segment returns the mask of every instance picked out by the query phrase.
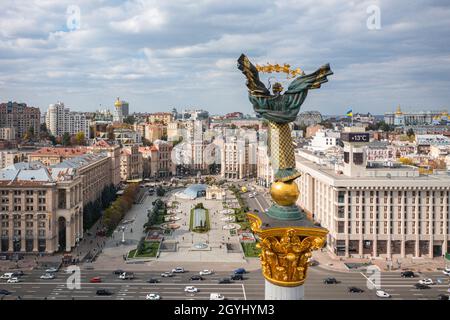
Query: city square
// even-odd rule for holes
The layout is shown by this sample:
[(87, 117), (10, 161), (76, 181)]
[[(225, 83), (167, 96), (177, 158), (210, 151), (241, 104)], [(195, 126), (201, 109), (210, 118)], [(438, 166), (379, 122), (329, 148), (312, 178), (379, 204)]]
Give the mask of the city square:
[(0, 300), (132, 301), (137, 300), (229, 300), (237, 306), (240, 301), (363, 300), (391, 301), (450, 300), (450, 115), (449, 110), (450, 5), (439, 2), (410, 4), (406, 1), (294, 1), (288, 0), (240, 1), (155, 1), (137, 0), (60, 2), (31, 0), (26, 5), (9, 0), (1, 4), (0, 61)]

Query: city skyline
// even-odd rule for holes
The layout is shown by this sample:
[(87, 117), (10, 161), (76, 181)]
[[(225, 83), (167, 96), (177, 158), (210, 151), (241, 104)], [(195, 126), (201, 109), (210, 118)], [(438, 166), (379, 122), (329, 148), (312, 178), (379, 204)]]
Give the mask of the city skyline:
[[(442, 1), (410, 3), (401, 0), (394, 4), (386, 1), (364, 1), (357, 4), (353, 3), (316, 1), (264, 1), (226, 4), (213, 2), (195, 4), (183, 1), (168, 4), (152, 1), (115, 1), (106, 6), (103, 2), (78, 1), (79, 17), (69, 1), (55, 3), (48, 1), (22, 4), (6, 1), (1, 15), (0, 47), (0, 97), (3, 102), (11, 100), (38, 107), (44, 112), (50, 104), (62, 101), (73, 110), (85, 112), (107, 107), (112, 110), (115, 98), (119, 96), (129, 102), (131, 112), (153, 112), (194, 107), (210, 110), (211, 114), (221, 114), (238, 110), (248, 114), (252, 114), (246, 91), (242, 86), (245, 80), (236, 68), (236, 60), (243, 51), (257, 63), (288, 63), (309, 72), (329, 61), (335, 74), (321, 95), (311, 92), (301, 111), (317, 110), (325, 114), (344, 114), (350, 106), (356, 112), (378, 114), (393, 111), (400, 104), (403, 110), (435, 110), (448, 109), (450, 76), (448, 72), (449, 50), (446, 46), (450, 36), (445, 24), (450, 16), (450, 7)], [(380, 30), (370, 30), (367, 25), (371, 4), (380, 7)], [(267, 84), (268, 76), (262, 80)]]

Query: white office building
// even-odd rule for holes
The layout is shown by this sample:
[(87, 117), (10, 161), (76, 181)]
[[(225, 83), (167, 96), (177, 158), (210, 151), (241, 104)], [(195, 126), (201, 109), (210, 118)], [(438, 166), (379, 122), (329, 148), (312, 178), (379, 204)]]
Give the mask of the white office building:
[(319, 158), (308, 151), (298, 152), (296, 159), (297, 169), (303, 174), (296, 181), (299, 187), (300, 195), (297, 204), (329, 231), (327, 246), (335, 255), (350, 257), (380, 257), (391, 259), (398, 257), (440, 257), (448, 250), (449, 238), (450, 176), (446, 174), (423, 175), (414, 167), (392, 164), (388, 167), (378, 163), (368, 164), (364, 150), (370, 135), (364, 132), (345, 132), (340, 136), (344, 143), (344, 162), (342, 166), (324, 163), (319, 163)]

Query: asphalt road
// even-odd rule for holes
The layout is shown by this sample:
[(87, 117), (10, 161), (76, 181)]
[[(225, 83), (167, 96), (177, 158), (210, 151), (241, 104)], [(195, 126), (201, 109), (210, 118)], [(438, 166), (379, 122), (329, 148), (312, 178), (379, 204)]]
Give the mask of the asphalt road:
[[(45, 280), (39, 279), (42, 271), (35, 270), (22, 276), (22, 282), (14, 284), (8, 284), (5, 279), (0, 281), (0, 289), (6, 289), (12, 292), (14, 296), (19, 296), (23, 299), (34, 299), (65, 300), (69, 299), (96, 300), (143, 300), (148, 293), (158, 293), (162, 299), (174, 299), (178, 300), (195, 299), (209, 299), (210, 293), (221, 293), (229, 300), (264, 299), (264, 280), (260, 272), (255, 271), (246, 274), (244, 281), (235, 281), (231, 284), (218, 284), (218, 280), (223, 277), (229, 276), (231, 272), (219, 272), (205, 277), (204, 281), (190, 281), (190, 277), (199, 271), (192, 271), (181, 274), (177, 274), (172, 278), (162, 278), (159, 274), (168, 270), (141, 272), (135, 272), (135, 280), (121, 280), (110, 271), (81, 270), (81, 289), (67, 289), (66, 280), (69, 276), (61, 271), (56, 273), (55, 280)], [(379, 300), (374, 291), (367, 288), (367, 277), (361, 272), (333, 272), (317, 267), (310, 267), (308, 277), (305, 286), (305, 299), (324, 300)], [(424, 273), (413, 279), (403, 279), (398, 272), (393, 273), (383, 272), (381, 276), (381, 288), (391, 294), (391, 300), (436, 300), (439, 293), (447, 293), (449, 277), (437, 272), (430, 272)], [(419, 279), (430, 276), (435, 282), (437, 278), (445, 279), (446, 283), (434, 285), (429, 289), (418, 290), (413, 286)], [(186, 294), (183, 288), (188, 285), (194, 285), (200, 290), (195, 294)], [(109, 289), (114, 294), (111, 296), (96, 296), (96, 289)], [(323, 283), (323, 279), (327, 277), (334, 277), (342, 283), (328, 285)], [(362, 293), (348, 293), (348, 286), (356, 286), (366, 291)], [(92, 284), (88, 282), (90, 278), (100, 276), (103, 282)], [(150, 284), (145, 281), (152, 277), (157, 278), (162, 282), (155, 284)]]
[(248, 206), (251, 211), (258, 210), (259, 212), (263, 212), (268, 208), (271, 206), (271, 201), (265, 196), (260, 192), (256, 191), (257, 193), (255, 197), (249, 197), (250, 192), (244, 193), (246, 194), (242, 194), (242, 197), (246, 202)]

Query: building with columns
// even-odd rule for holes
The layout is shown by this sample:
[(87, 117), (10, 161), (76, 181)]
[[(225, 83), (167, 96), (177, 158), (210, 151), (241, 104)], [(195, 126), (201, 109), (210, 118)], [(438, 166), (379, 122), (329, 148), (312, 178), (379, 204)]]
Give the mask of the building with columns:
[(33, 252), (52, 253), (60, 250), (71, 251), (83, 234), (83, 219), (82, 176), (76, 174), (74, 169), (60, 168), (50, 169), (39, 164), (19, 163), (0, 170), (0, 218), (1, 252)]
[(297, 204), (310, 214), (316, 221), (329, 230), (327, 245), (330, 251), (339, 256), (352, 257), (381, 257), (391, 259), (395, 257), (439, 257), (448, 251), (450, 231), (449, 221), (450, 195), (450, 176), (445, 174), (421, 175), (417, 168), (393, 163), (388, 168), (379, 163), (368, 163), (364, 150), (369, 138), (366, 132), (344, 132), (341, 137), (344, 143), (344, 166), (323, 163), (318, 157), (307, 151), (299, 151), (296, 157), (296, 167), (303, 174), (296, 181), (299, 187), (300, 193)]

